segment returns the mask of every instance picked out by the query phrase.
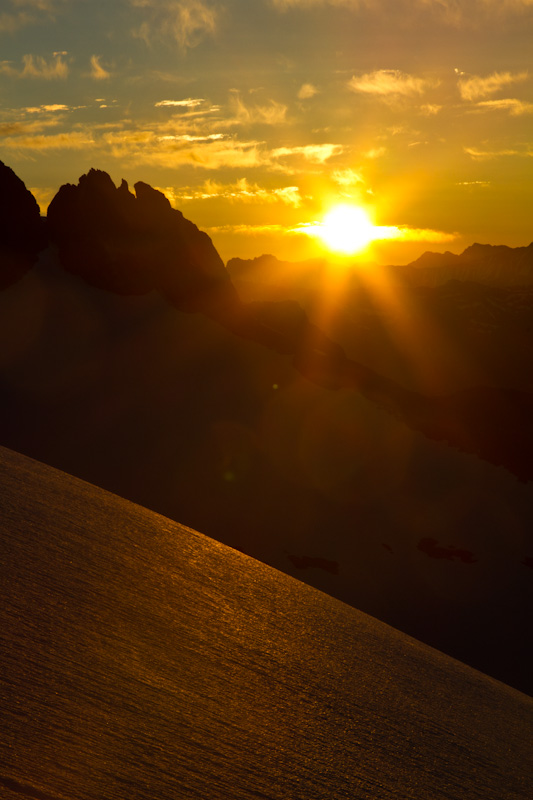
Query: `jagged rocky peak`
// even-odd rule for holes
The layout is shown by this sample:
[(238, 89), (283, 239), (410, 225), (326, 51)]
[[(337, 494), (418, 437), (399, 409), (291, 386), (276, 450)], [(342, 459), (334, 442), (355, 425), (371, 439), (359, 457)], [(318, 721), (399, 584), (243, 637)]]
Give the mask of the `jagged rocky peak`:
[(30, 269), (37, 259), (39, 252), (45, 245), (45, 231), (38, 204), (21, 179), (4, 163), (0, 161), (0, 289), (5, 288), (18, 280)]
[(80, 276), (90, 284), (121, 294), (143, 294), (156, 289), (178, 308), (192, 311), (199, 310), (209, 313), (209, 308), (237, 302), (237, 295), (222, 261), (209, 237), (170, 205), (163, 193), (142, 182), (135, 183), (135, 195), (131, 192), (125, 179), (117, 189), (107, 172), (93, 169), (81, 177), (77, 185), (67, 184), (61, 187), (47, 210), (51, 237), (58, 247), (60, 260), (65, 269)]

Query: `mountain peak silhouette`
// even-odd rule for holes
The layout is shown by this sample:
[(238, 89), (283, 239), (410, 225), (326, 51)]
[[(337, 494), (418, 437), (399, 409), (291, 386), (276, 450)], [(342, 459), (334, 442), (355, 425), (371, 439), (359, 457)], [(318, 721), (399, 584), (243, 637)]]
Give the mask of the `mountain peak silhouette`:
[(15, 174), (13, 170), (0, 161), (0, 291), (20, 279), (34, 264), (40, 251), (45, 244), (45, 236), (43, 222), (40, 216), (40, 210), (36, 200), (20, 178)]
[(136, 182), (134, 195), (124, 179), (117, 189), (108, 173), (92, 168), (87, 174), (81, 176), (77, 185), (66, 184), (61, 187), (48, 208), (48, 221), (51, 240), (58, 246), (60, 262), (66, 270), (81, 277), (89, 284), (123, 295), (139, 295), (156, 289), (175, 307), (185, 311), (202, 311), (210, 315), (217, 314), (217, 308), (226, 308), (238, 304), (238, 297), (222, 261), (208, 235), (174, 209), (162, 193), (143, 182)]

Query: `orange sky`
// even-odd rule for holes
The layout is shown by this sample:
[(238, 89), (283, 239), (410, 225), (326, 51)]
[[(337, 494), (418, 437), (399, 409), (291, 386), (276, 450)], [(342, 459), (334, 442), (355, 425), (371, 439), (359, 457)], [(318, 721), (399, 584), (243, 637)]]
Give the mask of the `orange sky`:
[(390, 231), (387, 239), (375, 241), (363, 258), (402, 264), (429, 249), (459, 252), (474, 241), (526, 246), (533, 238), (531, 219), (533, 175), (533, 77), (530, 70), (533, 23), (533, 0), (210, 0), (7, 0), (0, 16), (0, 159), (13, 168), (35, 194), (43, 209), (63, 182), (74, 182), (92, 166), (107, 170), (115, 182), (143, 180), (162, 189), (182, 212), (210, 234), (223, 257), (253, 257), (267, 251), (292, 261), (328, 252), (322, 239), (307, 234), (336, 203), (364, 206), (375, 226)]

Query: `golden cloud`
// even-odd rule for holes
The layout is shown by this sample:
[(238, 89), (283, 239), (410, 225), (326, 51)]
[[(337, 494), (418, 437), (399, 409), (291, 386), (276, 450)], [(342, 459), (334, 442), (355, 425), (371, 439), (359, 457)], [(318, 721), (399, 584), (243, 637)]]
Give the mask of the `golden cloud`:
[(481, 98), (489, 96), (497, 92), (503, 87), (513, 83), (526, 80), (529, 77), (527, 71), (519, 73), (501, 72), (496, 72), (486, 77), (472, 76), (468, 78), (461, 78), (458, 82), (458, 86), (462, 99), (470, 101), (477, 100)]
[(21, 28), (40, 22), (43, 17), (51, 17), (56, 10), (58, 3), (54, 0), (8, 0), (13, 9), (11, 12), (5, 11), (0, 14), (0, 33), (4, 32), (12, 34)]
[(293, 233), (292, 229), (280, 224), (266, 224), (260, 225), (242, 224), (228, 225), (207, 227), (204, 229), (211, 234), (234, 234), (249, 235), (253, 236), (267, 234), (278, 234)]
[(416, 77), (397, 70), (385, 69), (352, 77), (348, 84), (352, 91), (384, 97), (397, 96), (406, 97), (421, 94), (429, 88), (437, 85), (435, 81)]
[(250, 106), (246, 105), (239, 92), (234, 90), (231, 94), (230, 99), (230, 105), (235, 115), (235, 119), (229, 121), (238, 124), (244, 124), (248, 125), (257, 124), (275, 125), (282, 124), (286, 121), (287, 106), (272, 100), (266, 105), (258, 105)]
[(93, 79), (98, 80), (105, 80), (111, 77), (109, 72), (101, 66), (100, 61), (101, 57), (96, 55), (92, 55), (90, 60), (91, 66), (91, 70), (90, 75)]
[(522, 150), (512, 149), (504, 149), (488, 151), (489, 150), (481, 150), (477, 148), (472, 148), (464, 147), (463, 149), (465, 153), (475, 160), (485, 160), (503, 157), (514, 156), (529, 157), (533, 156), (533, 149)]
[[(401, 242), (417, 242), (440, 243), (451, 241), (457, 238), (457, 234), (429, 229), (424, 229), (412, 228), (408, 226), (372, 226), (372, 241), (380, 241), (391, 240)], [(317, 222), (304, 223), (290, 229), (291, 233), (321, 238), (324, 228), (323, 223)]]
[(277, 148), (272, 151), (271, 155), (275, 159), (297, 156), (301, 156), (308, 161), (319, 164), (323, 164), (332, 157), (341, 154), (344, 148), (340, 145), (327, 143), (328, 144), (309, 145)]
[(139, 9), (144, 9), (148, 17), (133, 31), (133, 35), (142, 39), (150, 46), (157, 40), (170, 38), (177, 42), (184, 51), (196, 46), (203, 40), (206, 35), (212, 35), (216, 30), (218, 14), (214, 8), (201, 0), (129, 0), (132, 6)]
[(253, 202), (271, 204), (279, 202), (297, 208), (301, 206), (302, 200), (297, 186), (288, 186), (271, 189), (266, 189), (255, 183), (251, 183), (244, 177), (231, 184), (222, 184), (208, 180), (200, 188), (185, 188), (177, 193), (174, 188), (161, 189), (174, 204), (185, 201), (222, 198), (231, 202), (240, 202), (249, 203)]
[(314, 85), (309, 83), (303, 84), (298, 92), (298, 99), (309, 99), (316, 95), (319, 91)]
[(89, 146), (94, 146), (95, 142), (91, 135), (81, 132), (68, 132), (50, 135), (37, 135), (31, 136), (23, 135), (12, 138), (4, 139), (3, 146), (13, 149), (26, 149), (40, 151), (70, 149), (83, 149)]
[(339, 185), (345, 187), (355, 186), (356, 185), (364, 182), (364, 181), (360, 174), (349, 168), (341, 170), (335, 170), (332, 174), (333, 180)]
[(12, 66), (11, 62), (7, 61), (0, 62), (0, 72), (13, 77), (24, 78), (57, 79), (64, 79), (68, 76), (69, 68), (63, 58), (66, 54), (62, 52), (53, 54), (53, 58), (48, 61), (42, 57), (29, 54), (23, 56), (23, 66), (20, 70)]
[(155, 107), (181, 107), (194, 108), (204, 103), (206, 101), (202, 98), (185, 98), (187, 99), (175, 100), (163, 100), (155, 103)]
[(533, 103), (522, 101), (517, 99), (507, 98), (509, 99), (504, 99), (484, 101), (477, 103), (476, 108), (480, 109), (495, 110), (503, 110), (508, 111), (513, 116), (521, 116), (521, 115), (533, 113)]

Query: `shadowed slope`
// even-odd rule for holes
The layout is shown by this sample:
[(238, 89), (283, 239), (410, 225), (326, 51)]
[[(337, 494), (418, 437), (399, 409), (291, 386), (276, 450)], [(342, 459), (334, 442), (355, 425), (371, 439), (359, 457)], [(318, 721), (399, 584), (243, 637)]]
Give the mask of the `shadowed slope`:
[(303, 800), (375, 797), (408, 800), (527, 800), (533, 778), (531, 751), (533, 702), (527, 697), (270, 568), (165, 519), (61, 473), (2, 449), (0, 453), (2, 554), (0, 618), (3, 734), (0, 744), (0, 786), (5, 797), (64, 798), (75, 800), (134, 800), (293, 798)]

